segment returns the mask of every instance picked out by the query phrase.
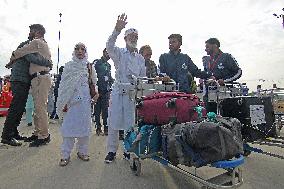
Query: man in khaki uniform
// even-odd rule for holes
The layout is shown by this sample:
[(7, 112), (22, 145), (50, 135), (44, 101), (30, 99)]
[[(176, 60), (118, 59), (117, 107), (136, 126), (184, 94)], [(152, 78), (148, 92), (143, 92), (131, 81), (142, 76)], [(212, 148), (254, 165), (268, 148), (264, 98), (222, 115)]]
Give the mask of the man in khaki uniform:
[[(37, 65), (30, 62), (29, 72), (31, 76), (31, 81), (32, 95), (34, 100), (35, 108), (34, 122), (35, 126), (35, 130), (32, 136), (27, 138), (25, 141), (27, 142), (31, 142), (29, 146), (32, 147), (37, 147), (41, 145), (46, 144), (50, 142), (50, 135), (48, 132), (48, 122), (47, 105), (48, 93), (51, 86), (51, 78), (49, 72), (51, 68), (49, 67)], [(8, 67), (12, 65), (15, 60), (24, 56), (28, 54), (34, 53), (38, 53), (45, 58), (51, 61), (51, 54), (48, 45), (44, 39), (45, 29), (42, 25), (38, 24), (30, 25), (30, 31), (29, 36), (32, 40), (31, 42), (16, 50), (12, 54), (10, 59), (10, 63), (5, 66)]]

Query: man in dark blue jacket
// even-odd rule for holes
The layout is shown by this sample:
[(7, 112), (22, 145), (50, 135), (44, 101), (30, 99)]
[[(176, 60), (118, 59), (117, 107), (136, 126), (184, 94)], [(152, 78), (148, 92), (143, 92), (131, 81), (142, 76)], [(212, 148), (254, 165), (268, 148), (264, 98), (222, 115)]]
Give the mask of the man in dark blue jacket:
[[(11, 77), (10, 79), (13, 98), (10, 105), (8, 113), (4, 125), (1, 138), (2, 138), (1, 143), (6, 144), (13, 146), (20, 146), (22, 143), (18, 140), (25, 140), (27, 137), (20, 136), (17, 127), (19, 126), (25, 107), (27, 99), (31, 81), (31, 77), (29, 73), (30, 61), (41, 66), (52, 67), (52, 62), (51, 62), (43, 57), (38, 53), (34, 53), (32, 54), (28, 54), (23, 57), (18, 59), (13, 63), (11, 73)], [(21, 43), (18, 47), (19, 48), (30, 42), (30, 39), (26, 41)]]
[(107, 62), (110, 58), (105, 48), (103, 51), (103, 55), (101, 59), (93, 61), (97, 75), (98, 80), (97, 85), (98, 87), (99, 97), (95, 105), (95, 109), (94, 110), (96, 125), (97, 127), (96, 132), (98, 135), (102, 132), (101, 127), (101, 123), (100, 118), (101, 114), (102, 116), (104, 128), (104, 134), (108, 136), (108, 128), (107, 124), (108, 112), (109, 103), (111, 87), (113, 83), (114, 80), (111, 75), (111, 65)]
[[(220, 43), (218, 39), (216, 38), (211, 38), (206, 41), (205, 42), (205, 50), (208, 56), (204, 56), (202, 59), (204, 68), (204, 70), (210, 77), (208, 78), (210, 78), (217, 81), (219, 85), (224, 85), (225, 83), (229, 83), (235, 81), (241, 77), (242, 73), (241, 67), (240, 69), (236, 60), (232, 55), (228, 53), (224, 53), (219, 49), (220, 47)], [(206, 103), (206, 107), (207, 111), (217, 112), (217, 104), (214, 102), (207, 102), (208, 100), (208, 94), (206, 94), (204, 99)]]
[(160, 66), (159, 64), (160, 73), (161, 75), (168, 76), (175, 81), (178, 86), (179, 84), (179, 91), (184, 92), (190, 93), (192, 84), (191, 85), (192, 79), (189, 78), (197, 77), (200, 78), (205, 78), (207, 77), (206, 73), (202, 72), (193, 62), (190, 57), (186, 54), (181, 53), (181, 51), (180, 47), (182, 44), (182, 36), (179, 34), (172, 34), (168, 37), (169, 41), (169, 47), (170, 51), (169, 53), (165, 53), (160, 56), (159, 60)]
[(56, 79), (54, 89), (54, 99), (55, 97), (54, 104), (54, 108), (52, 113), (50, 117), (52, 119), (58, 119), (58, 115), (56, 113), (56, 106), (58, 95), (59, 83), (60, 85), (61, 77), (63, 72), (64, 66), (61, 66), (59, 69), (59, 74), (56, 75), (55, 78)]

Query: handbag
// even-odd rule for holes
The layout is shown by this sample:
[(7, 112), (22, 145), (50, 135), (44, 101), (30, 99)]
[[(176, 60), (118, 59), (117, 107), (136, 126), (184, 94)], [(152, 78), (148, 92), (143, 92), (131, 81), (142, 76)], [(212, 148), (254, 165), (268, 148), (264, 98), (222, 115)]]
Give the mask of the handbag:
[(95, 86), (93, 82), (91, 77), (92, 75), (92, 68), (91, 64), (87, 64), (88, 70), (89, 75), (88, 80), (89, 85), (90, 93), (91, 98), (95, 97), (97, 95), (97, 91)]

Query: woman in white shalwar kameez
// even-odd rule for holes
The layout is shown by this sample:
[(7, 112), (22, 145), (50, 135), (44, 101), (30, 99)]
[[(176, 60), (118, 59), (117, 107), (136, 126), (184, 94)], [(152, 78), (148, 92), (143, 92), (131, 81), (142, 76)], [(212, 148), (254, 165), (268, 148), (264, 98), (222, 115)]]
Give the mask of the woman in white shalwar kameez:
[[(85, 45), (81, 43), (77, 43), (75, 47), (72, 60), (65, 64), (65, 66), (59, 88), (59, 93), (57, 103), (57, 111), (59, 118), (63, 117), (63, 122), (60, 130), (63, 138), (63, 142), (61, 147), (62, 157), (60, 161), (60, 165), (64, 166), (68, 164), (70, 160), (70, 155), (73, 148), (75, 142), (75, 138), (78, 138), (77, 147), (78, 152), (77, 156), (81, 159), (85, 161), (89, 161), (88, 151), (89, 137), (91, 133), (91, 126), (92, 122), (91, 117), (91, 99), (88, 80), (89, 76), (87, 65), (89, 63), (87, 59), (87, 53)], [(95, 69), (92, 69), (92, 79), (94, 84), (96, 84), (96, 76)]]

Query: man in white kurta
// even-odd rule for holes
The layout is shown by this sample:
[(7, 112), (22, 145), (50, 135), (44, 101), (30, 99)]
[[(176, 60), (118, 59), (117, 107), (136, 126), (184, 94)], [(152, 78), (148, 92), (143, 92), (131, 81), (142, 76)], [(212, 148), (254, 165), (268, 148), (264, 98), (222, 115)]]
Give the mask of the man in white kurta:
[(109, 128), (107, 140), (107, 151), (108, 153), (105, 159), (105, 162), (108, 163), (112, 162), (116, 156), (116, 152), (118, 148), (119, 140), (118, 136), (119, 130), (127, 130), (135, 124), (135, 99), (130, 95), (132, 90), (131, 83), (133, 83), (133, 77), (146, 77), (146, 71), (144, 58), (139, 54), (137, 53), (136, 49), (138, 37), (138, 31), (133, 28), (126, 30), (124, 37), (126, 44), (126, 48), (119, 48), (114, 45), (116, 41), (118, 36), (127, 23), (126, 21), (127, 17), (124, 13), (118, 17), (118, 19), (115, 28), (113, 32), (109, 38), (106, 44), (106, 48), (109, 55), (112, 60), (113, 60), (116, 72), (115, 75), (115, 80), (112, 91), (110, 99), (108, 126)]

